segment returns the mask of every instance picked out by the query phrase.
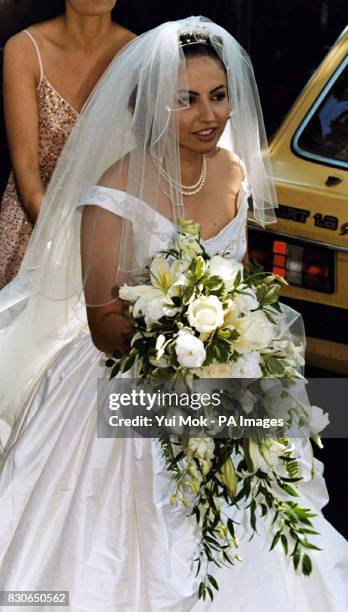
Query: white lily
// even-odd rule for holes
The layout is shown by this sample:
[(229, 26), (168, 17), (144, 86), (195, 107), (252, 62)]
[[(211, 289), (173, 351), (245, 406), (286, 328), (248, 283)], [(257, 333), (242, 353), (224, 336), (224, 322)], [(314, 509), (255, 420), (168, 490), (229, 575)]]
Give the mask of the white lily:
[(150, 269), (150, 273), (151, 281), (153, 286), (159, 289), (164, 293), (168, 291), (175, 281), (176, 279), (175, 269), (172, 267), (164, 257), (159, 256), (153, 259)]

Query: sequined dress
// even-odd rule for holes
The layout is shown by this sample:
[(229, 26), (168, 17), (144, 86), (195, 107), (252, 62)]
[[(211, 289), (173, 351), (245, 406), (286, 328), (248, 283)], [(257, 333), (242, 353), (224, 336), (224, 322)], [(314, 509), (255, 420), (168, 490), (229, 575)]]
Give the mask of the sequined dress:
[[(62, 149), (78, 117), (78, 113), (58, 92), (47, 79), (44, 72), (42, 59), (37, 43), (29, 31), (23, 30), (33, 42), (37, 53), (40, 70), (40, 81), (37, 88), (38, 104), (38, 130), (39, 146), (38, 150), (40, 173), (43, 184), (46, 187), (50, 179)], [(33, 229), (33, 224), (22, 204), (15, 180), (12, 170), (0, 206), (0, 289), (17, 275)]]

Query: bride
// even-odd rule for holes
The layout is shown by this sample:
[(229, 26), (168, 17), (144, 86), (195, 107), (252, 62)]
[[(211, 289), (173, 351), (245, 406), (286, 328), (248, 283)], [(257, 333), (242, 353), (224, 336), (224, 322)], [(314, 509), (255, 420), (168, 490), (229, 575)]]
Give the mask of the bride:
[(313, 574), (308, 578), (293, 570), (292, 563), (277, 547), (271, 552), (272, 526), (260, 525), (257, 535), (249, 542), (250, 528), (241, 509), (233, 517), (239, 522), (241, 562), (231, 568), (215, 568), (220, 588), (212, 603), (198, 601), (193, 561), (197, 547), (197, 534), (184, 508), (169, 506), (172, 480), (163, 463), (158, 440), (138, 437), (114, 439), (96, 437), (97, 379), (108, 377), (104, 355), (116, 350), (127, 353), (130, 324), (116, 290), (124, 281), (135, 282), (151, 256), (169, 245), (181, 216), (201, 223), (204, 245), (209, 254), (227, 252), (240, 262), (247, 259), (246, 218), (252, 195), (251, 215), (260, 224), (274, 221), (274, 193), (262, 119), (253, 72), (247, 55), (226, 31), (202, 17), (162, 25), (131, 43), (110, 67), (85, 108), (65, 148), (50, 185), (35, 233), (12, 292), (1, 299), (1, 407), (3, 454), (0, 481), (0, 590), (69, 591), (72, 612), (164, 612), (253, 610), (342, 612), (348, 603), (344, 580), (348, 556), (345, 540), (325, 521), (320, 510), (328, 501), (320, 463), (316, 463), (316, 475), (312, 478), (312, 459), (305, 441), (296, 442), (303, 477), (299, 487), (302, 505), (314, 509), (320, 551), (313, 551)]

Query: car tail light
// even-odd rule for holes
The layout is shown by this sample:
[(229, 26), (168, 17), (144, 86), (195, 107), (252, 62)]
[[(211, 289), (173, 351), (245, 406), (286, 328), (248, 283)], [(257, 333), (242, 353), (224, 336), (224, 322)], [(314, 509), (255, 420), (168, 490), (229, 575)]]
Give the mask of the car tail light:
[(250, 231), (249, 236), (249, 257), (258, 261), (262, 264), (265, 270), (270, 271), (283, 277), (292, 285), (299, 286), (304, 288), (322, 292), (334, 293), (334, 251), (320, 246), (281, 237), (277, 237), (258, 231)]

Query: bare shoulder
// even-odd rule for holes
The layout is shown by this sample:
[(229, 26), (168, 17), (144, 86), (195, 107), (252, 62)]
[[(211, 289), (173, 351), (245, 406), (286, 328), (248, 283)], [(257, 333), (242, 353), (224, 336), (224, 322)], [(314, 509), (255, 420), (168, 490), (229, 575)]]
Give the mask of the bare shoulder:
[(209, 160), (211, 167), (214, 168), (214, 175), (219, 177), (219, 181), (225, 184), (238, 188), (238, 187), (245, 176), (245, 168), (243, 163), (239, 156), (233, 152), (229, 150), (221, 148), (218, 153)]
[(116, 37), (117, 37), (122, 40), (125, 44), (137, 37), (136, 34), (135, 34), (123, 26), (115, 22), (114, 25), (114, 30)]
[[(31, 56), (35, 57), (35, 50), (32, 42), (27, 34), (23, 30), (9, 38), (4, 47), (6, 53), (16, 56), (25, 54), (24, 55), (26, 59), (30, 59)], [(51, 35), (59, 28), (60, 18), (58, 17), (51, 20), (31, 25), (27, 30), (33, 37), (36, 42), (40, 44), (40, 40)]]
[(30, 49), (33, 46), (27, 35), (22, 31), (21, 31), (8, 39), (4, 47), (5, 56), (9, 57), (16, 58), (20, 56), (26, 55)]
[(245, 167), (243, 162), (239, 156), (235, 153), (229, 150), (222, 148), (219, 153), (222, 161), (229, 173), (235, 177), (237, 176), (241, 181), (245, 175)]
[(22, 31), (21, 31), (8, 39), (4, 47), (4, 65), (9, 74), (21, 71), (22, 76), (30, 74), (37, 79), (39, 78), (39, 68), (36, 51), (32, 42), (28, 36)]

